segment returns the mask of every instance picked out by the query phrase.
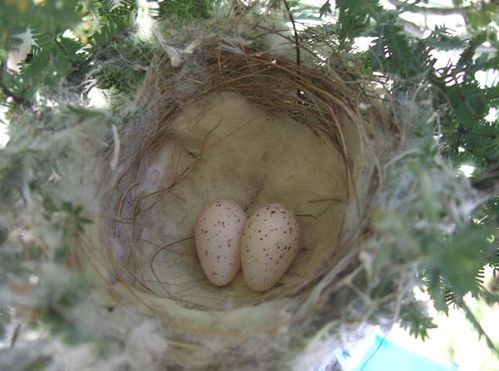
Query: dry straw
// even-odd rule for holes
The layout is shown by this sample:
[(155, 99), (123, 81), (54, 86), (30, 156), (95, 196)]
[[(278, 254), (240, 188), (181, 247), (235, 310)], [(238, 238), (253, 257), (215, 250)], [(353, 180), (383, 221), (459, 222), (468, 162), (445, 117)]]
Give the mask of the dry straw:
[[(106, 288), (117, 303), (141, 306), (146, 314), (159, 317), (165, 327), (168, 346), (164, 361), (172, 369), (179, 367), (190, 369), (311, 369), (319, 366), (333, 346), (348, 339), (345, 334), (357, 333), (359, 327), (380, 306), (400, 302), (407, 282), (403, 282), (380, 300), (371, 300), (367, 291), (365, 247), (380, 238), (370, 227), (370, 217), (388, 188), (384, 166), (398, 153), (403, 134), (393, 108), (394, 104), (380, 83), (360, 72), (348, 56), (329, 50), (306, 49), (305, 43), (286, 45), (287, 53), (276, 52), (268, 40), (270, 35), (289, 42), (290, 37), (270, 30), (260, 22), (247, 25), (246, 34), (213, 33), (197, 40), (183, 53), (170, 45), (153, 60), (142, 89), (136, 97), (137, 113), (114, 135), (115, 150), (102, 156), (107, 164), (115, 157), (115, 170), (105, 176), (100, 188), (101, 218), (93, 232), (98, 238), (86, 246), (86, 258), (103, 278)], [(343, 196), (335, 207), (338, 233), (328, 246), (307, 246), (306, 259), (314, 264), (296, 263), (290, 277), (266, 293), (253, 293), (240, 282), (225, 288), (213, 288), (195, 268), (196, 261), (191, 234), (162, 245), (160, 241), (149, 241), (147, 250), (140, 247), (144, 223), (152, 223), (153, 218), (143, 219), (143, 214), (155, 215), (157, 202), (181, 182), (187, 181), (196, 167), (201, 167), (202, 150), (195, 156), (196, 160), (180, 170), (172, 165), (175, 153), (166, 151), (178, 137), (173, 126), (185, 119), (186, 110), (223, 103), (229, 97), (244, 101), (245, 107), (256, 110), (266, 117), (297, 122), (339, 154), (341, 167), (334, 170), (345, 178)], [(147, 169), (155, 164), (159, 153), (166, 153), (163, 176), (170, 180), (166, 187), (143, 187), (150, 180)], [(159, 277), (157, 261), (160, 256), (186, 268), (183, 273), (172, 267), (171, 276), (165, 268)], [(186, 279), (193, 275), (193, 282), (180, 291), (178, 274)], [(164, 223), (158, 211), (157, 224)], [(313, 217), (306, 222), (313, 226)], [(119, 158), (116, 150), (119, 141)]]

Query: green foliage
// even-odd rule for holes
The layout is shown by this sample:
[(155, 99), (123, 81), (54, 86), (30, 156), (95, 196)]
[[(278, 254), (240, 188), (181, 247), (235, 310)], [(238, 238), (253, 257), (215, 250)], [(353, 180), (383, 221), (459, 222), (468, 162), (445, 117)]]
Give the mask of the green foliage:
[(492, 24), (497, 23), (499, 10), (498, 10), (497, 4), (493, 1), (481, 3), (479, 8), (470, 7), (466, 14), (466, 24), (469, 31), (472, 35), (479, 33), (486, 32), (488, 36), (488, 40), (497, 43), (497, 28)]
[(424, 42), (430, 49), (439, 50), (449, 50), (464, 49), (466, 45), (465, 39), (464, 41), (463, 38), (453, 34), (444, 26), (437, 26), (431, 33), (428, 37), (425, 38)]
[[(336, 7), (338, 11), (338, 37), (341, 44), (345, 44), (347, 42), (352, 42), (355, 37), (360, 36), (365, 33), (368, 28), (369, 27), (373, 17), (377, 17), (378, 14), (382, 13), (382, 9), (379, 4), (378, 0), (336, 0)], [(327, 6), (328, 2), (321, 9), (321, 15), (330, 10), (330, 7)]]
[(0, 50), (10, 50), (19, 42), (15, 39), (17, 34), (25, 32), (28, 27), (42, 33), (53, 35), (73, 26), (79, 21), (79, 15), (75, 11), (77, 1), (73, 0), (66, 0), (35, 2), (27, 0), (4, 0), (0, 9)]
[(0, 304), (0, 339), (3, 339), (5, 335), (6, 325), (10, 322), (11, 316), (11, 315), (7, 307), (1, 303)]
[[(134, 0), (82, 0), (46, 1), (39, 5), (33, 5), (27, 0), (17, 1), (9, 0), (4, 7), (0, 8), (0, 100), (12, 110), (16, 105), (25, 107), (36, 105), (35, 97), (51, 97), (61, 85), (69, 82), (76, 86), (86, 80), (94, 79), (97, 86), (118, 94), (128, 94), (135, 89), (143, 78), (148, 64), (153, 55), (154, 45), (136, 37), (136, 20), (140, 13), (145, 11), (154, 17), (161, 17), (180, 24), (209, 17), (216, 3), (210, 0), (168, 1), (161, 2), (157, 8), (154, 1), (139, 2)], [(4, 62), (9, 50), (16, 48), (21, 41), (16, 35), (27, 30), (31, 30), (34, 41), (31, 52), (21, 66), (20, 72), (8, 71)], [(92, 86), (79, 86), (84, 93)], [(7, 98), (15, 100), (14, 106), (7, 102)], [(92, 67), (98, 65), (98, 70)]]
[(52, 357), (46, 356), (42, 357), (41, 357), (34, 361), (29, 364), (23, 368), (23, 371), (43, 371), (48, 369), (52, 360)]
[(331, 5), (329, 0), (321, 6), (319, 10), (319, 14), (321, 18), (326, 15), (328, 15), (332, 14), (332, 10)]
[[(72, 202), (64, 201), (58, 206), (54, 201), (50, 195), (44, 195), (43, 200), (43, 206), (46, 211), (50, 213), (54, 213), (56, 212), (63, 213), (65, 217), (63, 224), (63, 231), (66, 238), (77, 237), (84, 233), (86, 225), (91, 224), (92, 220), (84, 216), (84, 209), (82, 205), (74, 205)], [(69, 243), (65, 242), (62, 246), (58, 247), (55, 252), (55, 261), (59, 262), (63, 262), (71, 250)]]
[[(495, 195), (497, 196), (492, 197), (485, 203), (474, 212), (473, 218), (482, 225), (488, 226), (492, 228), (499, 225), (499, 195)], [(491, 239), (497, 243), (499, 240), (499, 236), (497, 232), (491, 236)]]
[[(139, 10), (136, 1), (81, 1), (66, 2), (62, 10), (71, 12), (70, 22), (53, 23), (58, 27), (44, 27), (27, 16), (23, 18), (32, 31), (34, 42), (29, 58), (21, 64), (19, 73), (7, 70), (5, 64), (0, 63), (0, 94), (3, 93), (4, 98), (12, 98), (23, 105), (36, 105), (35, 98), (39, 93), (44, 97), (51, 97), (61, 85), (71, 81), (76, 86), (89, 77), (97, 79), (97, 86), (108, 89), (115, 88), (120, 92), (130, 92), (144, 76), (145, 67), (137, 69), (138, 63), (147, 61), (152, 57), (152, 47), (135, 38), (135, 21)], [(9, 24), (5, 24), (4, 34), (10, 34), (14, 32)], [(101, 65), (97, 74), (91, 66)], [(58, 12), (52, 14), (58, 17)], [(63, 18), (66, 13), (60, 13)], [(73, 32), (68, 34), (67, 29)]]
[(12, 252), (8, 251), (0, 250), (0, 279), (5, 282), (6, 282), (10, 274), (19, 275), (25, 274), (28, 270), (23, 265), (23, 253), (16, 251)]
[(104, 89), (115, 89), (119, 92), (124, 93), (130, 93), (136, 89), (143, 78), (149, 62), (153, 55), (153, 48), (140, 40), (128, 38), (125, 33), (114, 36), (108, 47), (100, 50), (95, 53), (95, 63), (97, 63), (102, 67), (96, 72), (91, 75), (96, 78), (98, 87)]
[[(92, 285), (91, 279), (83, 274), (77, 275), (71, 274), (62, 282), (56, 277), (44, 281), (39, 289), (42, 296), (36, 309), (40, 316), (40, 323), (42, 327), (50, 329), (53, 332), (62, 336), (65, 341), (70, 344), (75, 344), (79, 342), (90, 340), (89, 334), (83, 332), (78, 330), (74, 323), (77, 319), (72, 317), (72, 309), (88, 295), (88, 292)], [(64, 276), (68, 272), (62, 272)]]
[[(82, 49), (79, 44), (77, 48), (70, 46), (68, 41), (61, 38), (62, 33), (67, 29), (75, 26), (80, 18), (76, 10), (77, 0), (46, 1), (34, 3), (27, 0), (5, 0), (0, 9), (0, 99), (13, 98), (18, 103), (26, 104), (31, 101), (38, 88), (55, 85), (66, 73), (71, 59), (78, 56), (74, 51)], [(19, 35), (29, 30), (32, 33), (36, 43), (23, 66), (23, 70), (19, 75), (7, 70), (5, 63), (9, 51), (17, 48), (21, 42)]]
[(3, 152), (5, 151), (0, 150), (0, 153), (4, 156), (0, 156), (0, 210), (2, 209), (2, 205), (5, 205), (12, 201), (19, 193), (21, 187), (23, 175), (23, 156), (15, 154), (11, 156), (6, 156)]
[(160, 10), (162, 15), (166, 18), (174, 18), (177, 22), (182, 23), (190, 22), (197, 19), (205, 19), (209, 18), (216, 4), (216, 2), (212, 0), (171, 0), (160, 3)]
[(378, 25), (375, 32), (378, 36), (370, 52), (371, 63), (373, 68), (391, 76), (396, 77), (397, 88), (403, 90), (418, 84), (433, 67), (434, 61), (429, 55), (429, 50), (424, 43), (418, 43), (408, 38), (402, 27), (392, 22), (389, 22)]
[[(435, 109), (441, 113), (440, 120), (442, 127), (442, 143), (444, 147), (445, 154), (454, 160), (458, 164), (466, 162), (472, 162), (483, 171), (496, 164), (499, 158), (498, 144), (499, 124), (497, 119), (493, 122), (486, 121), (486, 117), (492, 107), (497, 107), (499, 96), (499, 90), (496, 88), (482, 87), (476, 79), (476, 72), (481, 71), (487, 71), (498, 63), (498, 57), (488, 54), (482, 54), (476, 57), (476, 48), (487, 40), (483, 33), (464, 41), (466, 45), (456, 65), (441, 71), (432, 72), (429, 79), (432, 89)], [(460, 151), (460, 146), (465, 151)]]
[(68, 76), (73, 68), (83, 68), (87, 60), (88, 53), (83, 44), (78, 41), (59, 35), (52, 37), (47, 37), (47, 35), (42, 33), (34, 33), (33, 36), (36, 44), (32, 46), (32, 60), (23, 64), (20, 69), (20, 73), (8, 72), (4, 71), (4, 83), (13, 94), (24, 101), (32, 102), (36, 94), (42, 90), (48, 95), (52, 92), (49, 89), (58, 87), (64, 77)]
[(416, 301), (412, 301), (404, 304), (401, 308), (401, 324), (403, 328), (409, 329), (410, 334), (415, 336), (416, 338), (419, 337), (423, 340), (429, 337), (427, 330), (438, 327), (433, 323), (433, 319), (426, 314), (425, 304)]
[[(407, 94), (417, 90), (421, 98), (430, 100), (437, 118), (434, 122), (437, 126), (429, 127), (439, 138), (445, 156), (457, 166), (471, 162), (476, 168), (472, 181), (483, 189), (492, 188), (494, 176), (497, 180), (497, 164), (499, 160), (499, 123), (497, 119), (493, 122), (487, 121), (486, 117), (491, 109), (498, 106), (498, 87), (483, 87), (476, 79), (476, 72), (498, 67), (498, 56), (486, 53), (478, 54), (476, 49), (487, 40), (487, 34), (483, 32), (466, 39), (451, 35), (444, 27), (436, 28), (428, 38), (421, 40), (410, 38), (392, 17), (386, 16), (376, 28), (374, 46), (366, 53), (368, 69), (385, 74), (393, 80), (392, 91), (394, 95)], [(422, 278), (438, 310), (447, 311), (449, 305), (461, 303), (464, 295), (468, 293), (482, 297), (489, 302), (497, 302), (497, 297), (484, 290), (479, 279), (484, 265), (490, 264), (486, 257), (490, 254), (491, 243), (489, 237), (498, 224), (499, 206), (496, 196), (476, 212), (473, 218), (488, 219), (487, 226), (472, 225), (468, 227), (461, 226), (457, 234), (449, 236), (438, 231), (430, 231), (420, 234), (411, 249), (404, 249), (413, 259), (420, 253), (418, 246), (430, 257), (424, 261)], [(434, 188), (431, 174), (423, 180), (421, 199), (424, 209), (424, 220), (437, 224), (445, 208), (431, 193)], [(437, 70), (431, 51), (463, 48), (458, 63)], [(399, 229), (400, 237), (406, 241), (411, 231), (405, 230), (405, 222), (391, 220)], [(399, 250), (393, 245), (391, 252), (385, 259), (400, 259)]]
[(72, 233), (78, 234), (84, 232), (84, 225), (92, 223), (92, 220), (81, 215), (83, 211), (83, 206), (79, 205), (74, 206), (71, 202), (63, 202), (61, 210), (65, 212), (68, 216), (68, 220), (65, 226), (66, 229)]
[(0, 246), (6, 242), (9, 236), (9, 229), (6, 227), (0, 224)]
[[(487, 35), (484, 31), (468, 39), (464, 39), (450, 34), (444, 27), (438, 27), (425, 39), (412, 39), (397, 22), (397, 18), (384, 13), (372, 34), (375, 38), (374, 45), (367, 53), (366, 61), (370, 69), (390, 76), (394, 81), (394, 94), (426, 85), (431, 92), (435, 110), (440, 114), (440, 122), (444, 122), (443, 145), (457, 149), (461, 143), (451, 145), (448, 141), (454, 134), (461, 133), (470, 138), (470, 142), (474, 142), (477, 136), (482, 147), (467, 144), (470, 150), (490, 164), (498, 159), (492, 154), (497, 152), (497, 143), (493, 143), (497, 136), (497, 123), (491, 125), (484, 120), (491, 107), (498, 107), (498, 89), (481, 87), (476, 79), (476, 73), (497, 67), (499, 60), (497, 56), (485, 53), (477, 55), (477, 48), (487, 40)], [(430, 51), (455, 49), (464, 48), (457, 63), (443, 69), (435, 70), (435, 59)], [(450, 131), (445, 130), (447, 125), (451, 126)], [(483, 146), (485, 140), (488, 144)]]
[(488, 258), (494, 248), (488, 238), (493, 228), (476, 228), (464, 229), (461, 233), (454, 235), (446, 240), (431, 254), (424, 260), (422, 278), (429, 288), (429, 292), (438, 310), (447, 311), (450, 304), (460, 303), (466, 294), (471, 293), (474, 297), (486, 296), (490, 299), (494, 298), (483, 287), (480, 278), (483, 274), (483, 266), (488, 264)]
[[(484, 287), (482, 279), (485, 265), (496, 267), (499, 253), (493, 237), (497, 226), (491, 221), (478, 223), (455, 220), (453, 223), (454, 233), (447, 233), (442, 222), (443, 217), (448, 217), (448, 205), (457, 204), (462, 201), (457, 180), (438, 174), (445, 169), (439, 169), (432, 165), (436, 147), (434, 143), (427, 150), (420, 153), (413, 160), (402, 163), (397, 171), (403, 174), (410, 188), (394, 185), (395, 192), (394, 199), (400, 194), (408, 194), (412, 196), (407, 202), (412, 203), (411, 213), (407, 213), (405, 204), (400, 205), (396, 203), (382, 212), (378, 213), (373, 221), (376, 229), (388, 236), (385, 245), (376, 258), (377, 269), (382, 272), (386, 267), (411, 266), (417, 263), (420, 273), (420, 281), (432, 300), (437, 310), (447, 313), (450, 306), (464, 307), (464, 297), (469, 294), (491, 303), (499, 302), (498, 295), (490, 292)], [(428, 328), (432, 328), (431, 322), (425, 321), (424, 311), (420, 311), (421, 318), (415, 315), (416, 309), (408, 308), (410, 312), (403, 315), (402, 322), (416, 336), (426, 337)], [(483, 216), (488, 216), (489, 210), (482, 210)], [(480, 333), (487, 338), (486, 332)]]

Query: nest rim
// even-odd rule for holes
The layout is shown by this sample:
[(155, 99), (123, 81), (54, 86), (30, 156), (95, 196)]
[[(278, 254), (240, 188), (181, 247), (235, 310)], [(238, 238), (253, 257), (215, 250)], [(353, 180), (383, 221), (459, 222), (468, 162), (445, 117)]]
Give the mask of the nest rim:
[[(310, 68), (270, 52), (241, 46), (238, 52), (233, 52), (232, 44), (229, 49), (223, 40), (207, 41), (197, 49), (192, 57), (193, 63), (204, 63), (211, 68), (211, 76), (219, 76), (195, 92), (175, 99), (168, 97), (164, 99), (166, 109), (153, 113), (160, 121), (173, 120), (186, 105), (218, 91), (236, 91), (244, 85), (247, 90), (245, 97), (258, 106), (266, 108), (272, 105), (272, 100), (254, 94), (255, 86), (264, 86), (261, 81), (262, 75), (266, 78), (277, 71), (287, 78), (271, 77), (275, 82), (288, 84), (286, 94), (295, 93), (293, 98), (286, 97), (286, 104), (281, 106), (279, 114), (288, 114), (293, 107), (298, 116), (311, 108), (317, 108), (317, 118), (326, 126), (310, 130), (324, 130), (343, 157), (348, 181), (348, 203), (350, 211), (358, 214), (355, 219), (364, 225), (369, 211), (361, 209), (355, 178), (363, 165), (355, 162), (346, 144), (342, 127), (332, 106), (341, 109), (352, 121), (358, 134), (361, 157), (365, 157), (369, 151), (366, 143), (375, 135), (370, 132), (376, 130), (395, 133), (392, 148), (398, 144), (401, 130), (393, 114), (370, 85), (371, 81), (342, 62), (335, 66), (328, 65)], [(281, 326), (298, 322), (315, 305), (324, 301), (322, 298), (337, 290), (334, 279), (347, 274), (358, 261), (359, 248), (353, 253), (347, 248), (352, 241), (364, 238), (358, 234), (346, 236), (343, 226), (338, 243), (343, 252), (334, 263), (344, 266), (344, 271), (331, 275), (333, 264), (327, 261), (321, 270), (317, 272), (302, 285), (279, 296), (272, 297), (272, 289), (261, 295), (262, 300), (254, 305), (222, 310), (226, 313), (257, 306), (273, 312), (286, 308), (290, 309), (284, 322), (277, 323), (270, 332), (278, 332)], [(114, 284), (107, 284), (108, 288), (118, 297), (140, 303), (149, 312), (153, 313), (163, 321), (183, 330), (190, 329), (195, 332), (224, 336), (245, 336), (246, 332), (243, 328), (222, 329), (212, 323), (212, 314), (220, 309), (192, 305), (164, 297), (158, 297), (144, 289), (129, 283), (128, 279), (114, 276)], [(137, 99), (139, 110), (150, 109), (149, 102), (152, 94), (162, 93), (165, 82), (171, 81), (160, 77), (168, 58), (161, 53), (153, 63)], [(167, 131), (155, 130), (153, 136), (145, 136), (140, 148), (164, 139)], [(124, 265), (108, 250), (103, 254), (115, 272)], [(381, 165), (376, 164), (377, 174), (371, 180), (373, 189), (380, 189)], [(263, 321), (260, 331), (276, 321)], [(183, 73), (180, 67), (172, 70), (172, 76)], [(171, 312), (182, 312), (182, 318), (171, 316)], [(110, 242), (101, 236), (105, 246)], [(135, 159), (123, 167), (132, 166)], [(365, 110), (360, 109), (363, 105), (369, 107)], [(112, 182), (120, 181), (115, 176)], [(256, 80), (248, 82), (249, 78)]]

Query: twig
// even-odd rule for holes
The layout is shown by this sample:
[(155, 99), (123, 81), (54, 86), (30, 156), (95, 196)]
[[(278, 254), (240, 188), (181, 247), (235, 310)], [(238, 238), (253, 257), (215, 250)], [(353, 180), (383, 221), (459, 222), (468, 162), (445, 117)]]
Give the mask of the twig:
[(470, 322), (477, 331), (480, 337), (483, 336), (488, 347), (496, 356), (499, 356), (499, 349), (494, 343), (477, 318), (466, 303), (462, 300), (456, 304), (465, 312), (465, 315)]
[[(293, 29), (296, 54), (297, 75), (300, 76), (301, 56), (299, 38), (298, 33), (296, 27), (295, 21), (288, 3), (287, 0), (283, 0), (283, 2), (287, 11)], [(297, 94), (299, 98), (304, 99), (304, 93), (299, 89), (297, 89)]]
[(15, 345), (19, 336), (21, 328), (21, 324), (17, 324), (11, 337), (10, 346), (8, 347), (12, 349)]

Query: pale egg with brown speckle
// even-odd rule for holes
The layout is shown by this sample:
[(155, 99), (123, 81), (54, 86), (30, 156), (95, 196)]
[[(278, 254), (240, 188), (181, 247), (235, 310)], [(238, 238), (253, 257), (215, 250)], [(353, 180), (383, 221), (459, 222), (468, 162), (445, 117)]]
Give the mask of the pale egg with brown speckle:
[(294, 213), (283, 205), (278, 203), (270, 203), (256, 210), (249, 218), (244, 228), (241, 240), (241, 264), (246, 283), (252, 289), (259, 292), (266, 291), (275, 285), (286, 272), (298, 252), (300, 244), (300, 229)]
[(195, 243), (197, 252), (203, 271), (210, 282), (218, 286), (223, 286), (228, 284), (236, 275), (240, 267), (241, 256), (240, 249), (240, 237), (246, 220), (246, 216), (243, 209), (235, 202), (228, 200), (217, 200), (206, 207), (199, 216), (195, 226)]

